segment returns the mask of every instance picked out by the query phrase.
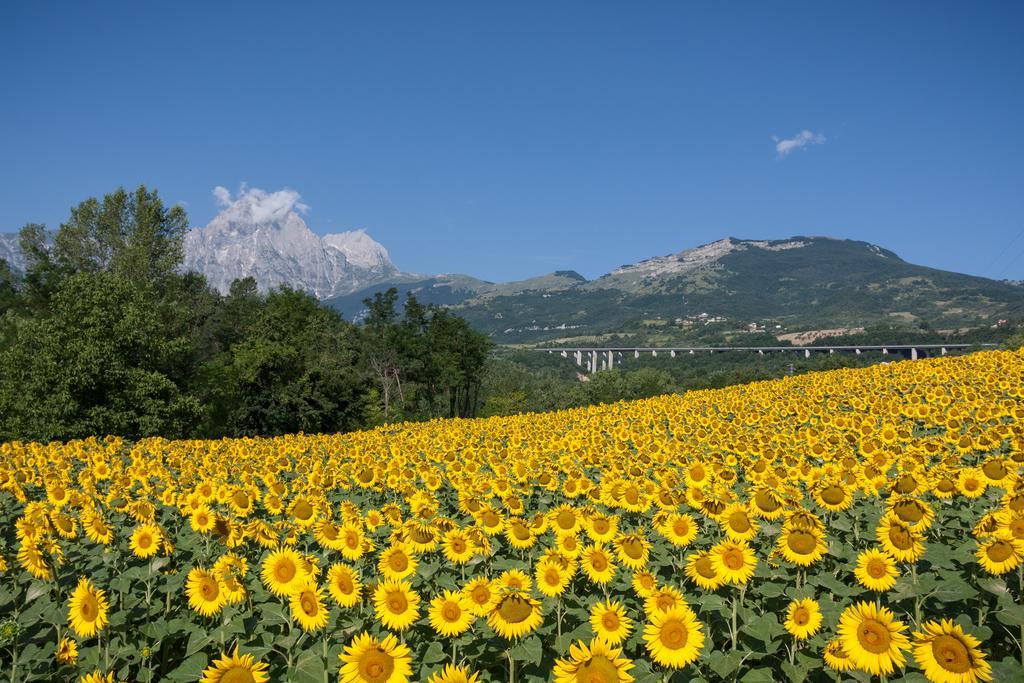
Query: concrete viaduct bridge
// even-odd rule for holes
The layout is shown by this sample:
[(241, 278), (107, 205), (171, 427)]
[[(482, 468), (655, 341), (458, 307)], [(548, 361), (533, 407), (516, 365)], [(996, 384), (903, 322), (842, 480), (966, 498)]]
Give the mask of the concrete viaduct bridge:
[(752, 347), (574, 347), (538, 348), (533, 351), (559, 355), (565, 358), (572, 357), (579, 366), (586, 366), (587, 372), (614, 368), (617, 362), (621, 364), (624, 353), (638, 359), (642, 354), (649, 354), (653, 357), (663, 356), (693, 355), (701, 353), (748, 352), (763, 355), (769, 353), (796, 353), (808, 358), (814, 353), (850, 353), (859, 355), (865, 352), (878, 352), (884, 355), (895, 354), (911, 360), (936, 355), (945, 355), (951, 351), (981, 348), (995, 348), (997, 344), (895, 344), (891, 345), (863, 345), (853, 346), (839, 345)]

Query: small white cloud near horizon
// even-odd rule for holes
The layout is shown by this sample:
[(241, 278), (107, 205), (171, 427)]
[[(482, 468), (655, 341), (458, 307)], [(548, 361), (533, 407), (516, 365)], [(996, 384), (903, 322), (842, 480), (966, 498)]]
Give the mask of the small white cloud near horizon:
[(794, 150), (813, 145), (823, 144), (826, 140), (825, 136), (819, 133), (815, 133), (807, 129), (804, 129), (793, 137), (783, 139), (773, 136), (775, 143), (776, 152), (780, 158), (784, 157)]
[(235, 197), (226, 187), (217, 186), (212, 190), (216, 203), (222, 209), (221, 214), (236, 214), (247, 213), (255, 223), (261, 224), (281, 219), (291, 211), (303, 214), (309, 211), (309, 206), (301, 201), (301, 196), (298, 192), (288, 189), (270, 192), (257, 188), (250, 188), (242, 182)]

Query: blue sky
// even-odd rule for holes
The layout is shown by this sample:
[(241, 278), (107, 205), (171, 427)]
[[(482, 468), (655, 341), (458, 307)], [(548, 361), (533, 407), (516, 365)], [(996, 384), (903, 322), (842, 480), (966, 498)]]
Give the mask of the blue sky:
[(416, 272), (463, 272), (500, 281), (568, 267), (593, 277), (621, 264), (730, 236), (757, 238), (820, 234), (875, 241), (913, 262), (990, 277), (1024, 277), (1024, 2), (916, 2), (664, 3), (585, 2), (417, 3), (102, 3), (2, 3), (0, 18), (0, 232), (37, 220), (56, 227), (74, 203), (120, 186), (154, 185), (167, 201), (185, 203), (193, 225), (204, 225), (217, 211), (214, 186), (296, 189), (310, 208), (306, 221), (318, 233), (363, 227), (388, 247), (398, 267)]

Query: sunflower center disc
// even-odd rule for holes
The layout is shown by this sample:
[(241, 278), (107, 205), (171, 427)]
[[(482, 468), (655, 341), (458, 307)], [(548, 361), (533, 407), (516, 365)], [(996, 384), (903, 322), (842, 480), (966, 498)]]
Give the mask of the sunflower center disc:
[(698, 574), (707, 579), (713, 579), (717, 577), (716, 571), (709, 557), (701, 557), (695, 564), (695, 568)]
[(290, 582), (295, 575), (296, 571), (295, 566), (290, 563), (282, 563), (277, 566), (275, 573), (279, 582), (284, 583)]
[(688, 639), (688, 633), (686, 627), (681, 623), (677, 621), (668, 621), (662, 627), (660, 635), (661, 642), (669, 649), (679, 649), (685, 646)]
[(795, 531), (790, 533), (787, 542), (788, 547), (794, 552), (800, 555), (808, 555), (812, 553), (817, 544), (815, 536), (805, 531)]
[(869, 620), (864, 622), (859, 626), (857, 634), (859, 643), (868, 651), (874, 654), (880, 654), (889, 651), (891, 637), (888, 628), (884, 625), (875, 621)]
[(937, 662), (943, 669), (956, 673), (966, 673), (970, 668), (970, 655), (964, 644), (958, 639), (950, 635), (939, 635), (932, 643), (932, 652)]
[(630, 537), (622, 543), (623, 552), (632, 559), (638, 559), (642, 557), (643, 553), (643, 546), (640, 541), (632, 537)]
[(393, 593), (388, 596), (387, 603), (388, 608), (395, 614), (402, 614), (407, 610), (408, 603), (404, 595), (400, 593)]
[(255, 679), (254, 678), (248, 669), (236, 666), (235, 666), (225, 672), (219, 679), (220, 683), (254, 683)]
[(379, 649), (366, 654), (361, 663), (360, 670), (363, 680), (373, 683), (382, 683), (389, 678), (394, 669), (394, 665), (392, 657)]
[(312, 595), (308, 593), (303, 593), (300, 602), (302, 608), (305, 613), (310, 616), (314, 616), (318, 612), (316, 601)]
[(1012, 555), (1012, 548), (1011, 544), (1001, 540), (993, 543), (987, 548), (986, 553), (988, 555), (989, 559), (995, 562), (1004, 562)]
[(608, 683), (620, 680), (617, 669), (613, 663), (607, 658), (601, 655), (596, 655), (586, 662), (581, 664), (576, 675), (576, 680), (580, 683)]
[(745, 563), (742, 552), (735, 548), (729, 548), (722, 556), (722, 561), (725, 566), (731, 570), (735, 571), (744, 567)]
[(742, 511), (738, 511), (730, 515), (729, 522), (730, 527), (737, 533), (744, 533), (749, 530), (751, 526), (747, 515)]
[(511, 623), (520, 623), (529, 618), (533, 611), (533, 609), (529, 602), (516, 596), (511, 596), (504, 598), (498, 608), (498, 612), (505, 621)]
[(838, 486), (828, 486), (822, 491), (821, 496), (822, 500), (828, 504), (833, 506), (841, 504), (845, 498), (845, 494), (842, 488)]

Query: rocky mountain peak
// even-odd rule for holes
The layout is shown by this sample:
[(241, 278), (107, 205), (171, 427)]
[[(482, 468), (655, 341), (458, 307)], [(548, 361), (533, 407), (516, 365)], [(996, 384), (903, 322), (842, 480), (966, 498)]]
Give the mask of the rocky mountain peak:
[(253, 276), (262, 291), (283, 284), (306, 290), (320, 298), (351, 292), (398, 273), (386, 250), (362, 229), (319, 237), (309, 228), (301, 215), (309, 210), (296, 191), (286, 190), (272, 192), (243, 187), (234, 198), (227, 189), (218, 187), (214, 193), (222, 209), (205, 227), (192, 229), (186, 236), (184, 267), (204, 274), (212, 286), (225, 293), (234, 279)]

